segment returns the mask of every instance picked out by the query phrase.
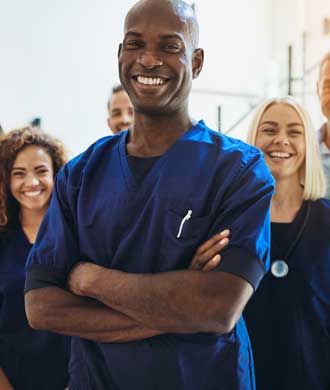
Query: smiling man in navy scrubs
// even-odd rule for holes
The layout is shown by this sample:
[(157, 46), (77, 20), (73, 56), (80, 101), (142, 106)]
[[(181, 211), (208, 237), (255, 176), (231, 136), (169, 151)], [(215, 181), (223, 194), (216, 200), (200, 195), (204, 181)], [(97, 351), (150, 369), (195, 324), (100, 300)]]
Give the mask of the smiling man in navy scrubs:
[[(31, 326), (73, 336), (71, 390), (93, 389), (152, 390), (254, 389), (253, 363), (249, 340), (241, 313), (268, 267), (269, 225), (269, 208), (273, 187), (273, 180), (259, 151), (239, 141), (222, 136), (206, 127), (203, 121), (197, 122), (189, 117), (188, 100), (193, 79), (199, 75), (203, 65), (203, 50), (198, 48), (198, 26), (192, 8), (182, 1), (142, 0), (131, 8), (125, 20), (124, 38), (118, 52), (120, 79), (133, 103), (135, 120), (131, 130), (101, 139), (72, 161), (59, 173), (51, 205), (29, 259), (27, 268), (26, 307)], [(230, 245), (223, 251), (220, 265), (212, 273), (187, 269), (198, 246), (208, 238), (226, 228), (231, 230)]]

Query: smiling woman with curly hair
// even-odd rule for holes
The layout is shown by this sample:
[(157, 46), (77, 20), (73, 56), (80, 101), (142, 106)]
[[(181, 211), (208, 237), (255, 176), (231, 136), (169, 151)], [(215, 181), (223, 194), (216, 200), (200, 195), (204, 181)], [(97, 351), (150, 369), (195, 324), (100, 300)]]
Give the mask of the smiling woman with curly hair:
[(0, 229), (5, 230), (17, 224), (19, 218), (20, 204), (10, 191), (10, 181), (13, 165), (18, 154), (25, 149), (30, 146), (38, 147), (45, 151), (52, 161), (52, 165), (54, 178), (67, 159), (64, 146), (60, 141), (42, 132), (27, 127), (20, 129), (14, 130), (7, 134), (2, 135), (0, 138), (1, 145), (0, 152), (0, 160), (2, 163), (0, 166)]
[(54, 178), (66, 161), (66, 154), (62, 143), (43, 132), (27, 128), (22, 128), (0, 136), (0, 299), (0, 389), (31, 390), (63, 390), (68, 383), (67, 370), (69, 354), (69, 343), (66, 337), (46, 332), (32, 330), (29, 326), (25, 315), (23, 294), (25, 277), (25, 261), (34, 242), (41, 222), (48, 208), (54, 184)]

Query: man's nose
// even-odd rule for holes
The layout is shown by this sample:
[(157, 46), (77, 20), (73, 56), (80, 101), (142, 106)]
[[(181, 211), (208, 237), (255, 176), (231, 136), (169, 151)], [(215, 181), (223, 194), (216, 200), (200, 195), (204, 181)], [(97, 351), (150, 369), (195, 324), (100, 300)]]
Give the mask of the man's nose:
[(122, 123), (130, 125), (132, 122), (132, 116), (128, 115), (129, 114), (124, 114), (122, 117)]
[(131, 120), (130, 122), (127, 118), (123, 118), (121, 121), (121, 125), (125, 126), (129, 126), (131, 124)]
[(163, 65), (163, 61), (162, 60), (159, 56), (154, 53), (150, 51), (142, 53), (139, 57), (138, 56), (137, 62), (145, 68), (148, 69), (152, 69), (159, 66)]

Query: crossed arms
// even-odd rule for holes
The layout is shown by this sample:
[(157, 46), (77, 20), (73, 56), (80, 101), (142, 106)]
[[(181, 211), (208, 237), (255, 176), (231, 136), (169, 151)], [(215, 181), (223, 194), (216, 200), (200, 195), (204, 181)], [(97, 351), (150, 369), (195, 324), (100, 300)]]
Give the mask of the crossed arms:
[(253, 291), (252, 286), (242, 278), (223, 272), (201, 272), (211, 271), (217, 266), (220, 260), (219, 252), (228, 244), (228, 230), (214, 236), (199, 247), (188, 269), (154, 274), (133, 274), (104, 268), (91, 263), (78, 263), (68, 276), (68, 291), (57, 287), (47, 287), (31, 290), (25, 296), (27, 317), (32, 328), (52, 331), (67, 335), (72, 335), (100, 342), (125, 342), (148, 338), (159, 334), (171, 332), (180, 333), (211, 332), (228, 333), (236, 323)]

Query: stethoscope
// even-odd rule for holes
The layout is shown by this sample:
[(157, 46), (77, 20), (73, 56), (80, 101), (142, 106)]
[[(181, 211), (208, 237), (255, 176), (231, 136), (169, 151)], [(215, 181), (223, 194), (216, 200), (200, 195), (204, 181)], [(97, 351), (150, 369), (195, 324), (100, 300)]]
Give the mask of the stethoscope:
[(283, 259), (277, 259), (272, 262), (271, 267), (271, 272), (274, 277), (279, 278), (283, 278), (287, 276), (289, 272), (288, 259), (296, 247), (301, 238), (302, 235), (305, 229), (310, 215), (311, 209), (311, 204), (312, 203), (308, 202), (307, 207), (306, 214), (303, 222), (295, 238), (291, 244), (283, 257)]

